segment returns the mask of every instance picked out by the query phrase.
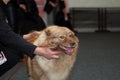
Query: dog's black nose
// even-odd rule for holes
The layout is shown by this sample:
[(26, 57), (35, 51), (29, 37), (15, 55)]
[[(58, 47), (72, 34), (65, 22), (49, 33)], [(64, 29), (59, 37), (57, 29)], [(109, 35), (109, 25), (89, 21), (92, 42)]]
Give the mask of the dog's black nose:
[(71, 46), (74, 46), (75, 44), (75, 42), (70, 43)]

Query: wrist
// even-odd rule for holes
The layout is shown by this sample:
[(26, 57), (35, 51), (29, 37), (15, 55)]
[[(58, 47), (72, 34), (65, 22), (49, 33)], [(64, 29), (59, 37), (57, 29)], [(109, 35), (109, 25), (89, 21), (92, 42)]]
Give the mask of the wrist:
[(38, 54), (41, 55), (39, 54), (42, 49), (40, 47), (36, 47), (35, 52), (34, 50), (34, 54)]

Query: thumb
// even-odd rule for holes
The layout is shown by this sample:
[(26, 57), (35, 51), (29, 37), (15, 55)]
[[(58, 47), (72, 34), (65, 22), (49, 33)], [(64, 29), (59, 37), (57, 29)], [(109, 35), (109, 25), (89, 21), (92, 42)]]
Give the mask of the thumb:
[(53, 55), (52, 58), (54, 58), (58, 59), (59, 57), (59, 55)]

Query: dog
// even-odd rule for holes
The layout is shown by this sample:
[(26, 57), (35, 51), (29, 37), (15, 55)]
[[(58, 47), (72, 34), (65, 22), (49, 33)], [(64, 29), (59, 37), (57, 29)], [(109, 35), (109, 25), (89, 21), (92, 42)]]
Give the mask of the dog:
[(50, 60), (42, 56), (37, 55), (32, 59), (28, 57), (27, 64), (27, 68), (28, 74), (32, 79), (33, 80), (69, 80), (69, 76), (73, 66), (75, 62), (78, 51), (78, 44), (79, 40), (78, 38), (73, 31), (72, 31), (66, 27), (53, 25), (54, 26), (50, 26), (45, 29), (41, 31), (34, 31), (28, 34), (31, 35), (26, 40), (35, 45), (40, 47), (45, 46), (54, 47), (54, 50), (61, 50), (60, 57), (59, 59), (50, 59)]

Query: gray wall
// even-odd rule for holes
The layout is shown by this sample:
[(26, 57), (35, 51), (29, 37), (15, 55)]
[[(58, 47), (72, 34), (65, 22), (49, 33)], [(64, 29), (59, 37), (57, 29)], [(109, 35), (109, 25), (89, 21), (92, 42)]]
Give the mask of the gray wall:
[(74, 7), (120, 7), (120, 0), (68, 0), (68, 2), (69, 8)]

